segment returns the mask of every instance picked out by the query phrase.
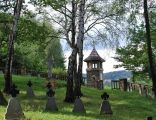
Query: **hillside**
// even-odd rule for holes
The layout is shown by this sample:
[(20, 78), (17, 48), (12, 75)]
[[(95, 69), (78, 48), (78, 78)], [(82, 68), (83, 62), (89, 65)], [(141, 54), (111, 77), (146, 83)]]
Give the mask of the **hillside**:
[[(63, 100), (64, 100), (66, 88), (65, 87), (65, 81), (62, 81), (58, 80), (57, 83), (55, 91), (55, 96), (59, 111), (54, 113), (46, 112), (44, 112), (45, 105), (46, 101), (46, 97), (45, 95), (46, 91), (45, 84), (45, 80), (40, 78), (35, 77), (21, 76), (14, 76), (13, 79), (14, 83), (16, 83), (19, 87), (21, 91), (19, 96), (18, 94), (18, 99), (21, 103), (23, 111), (26, 117), (26, 120), (145, 120), (147, 116), (152, 116), (156, 118), (156, 101), (150, 98), (145, 98), (138, 95), (138, 93), (132, 92), (122, 92), (118, 90), (112, 90), (108, 88), (104, 90), (109, 93), (110, 97), (110, 103), (112, 107), (113, 112), (113, 116), (103, 116), (99, 115), (99, 111), (100, 105), (102, 101), (100, 96), (103, 92), (103, 90), (101, 91), (96, 89), (83, 86), (82, 91), (85, 95), (81, 98), (84, 103), (85, 109), (86, 107), (87, 114), (83, 115), (84, 114), (76, 114), (71, 112), (73, 107), (73, 104), (64, 103)], [(33, 87), (36, 95), (36, 97), (32, 98), (28, 98), (26, 95), (26, 84), (28, 80), (30, 80), (31, 79), (34, 85)], [(0, 106), (0, 120), (2, 120), (4, 116), (6, 108), (5, 106)], [(0, 76), (0, 88), (3, 88), (3, 78), (4, 77)], [(9, 100), (9, 96), (4, 96), (8, 98)]]
[[(131, 71), (123, 70), (119, 70), (121, 71), (115, 71), (104, 73), (103, 74), (103, 79), (106, 80), (116, 80), (124, 78), (131, 78), (133, 75)], [(87, 75), (85, 74), (82, 75), (85, 77), (87, 77)]]
[(106, 80), (116, 80), (124, 78), (131, 78), (132, 76), (132, 72), (126, 70), (122, 70), (120, 71), (116, 71), (105, 73), (103, 74), (103, 78)]

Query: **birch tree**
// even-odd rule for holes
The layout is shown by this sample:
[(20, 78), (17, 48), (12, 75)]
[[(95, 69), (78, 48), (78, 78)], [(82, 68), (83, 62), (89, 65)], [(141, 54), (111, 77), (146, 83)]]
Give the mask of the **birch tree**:
[[(72, 9), (71, 13), (72, 11), (71, 24), (71, 43), (69, 40), (70, 38), (67, 36), (69, 35), (68, 33), (66, 34), (69, 44), (71, 45), (72, 51), (71, 55), (69, 57), (68, 66), (67, 81), (67, 85), (66, 96), (64, 101), (67, 102), (72, 102), (70, 103), (74, 102), (74, 96), (73, 83), (73, 79), (77, 79), (77, 51), (78, 53), (77, 49), (75, 37), (76, 33), (76, 23), (75, 25), (76, 19), (76, 10), (77, 5), (75, 0), (72, 0)], [(70, 31), (70, 28), (68, 28), (69, 30), (67, 31)], [(65, 16), (66, 18), (66, 13)], [(66, 7), (65, 9), (67, 9)], [(66, 25), (65, 27), (67, 27)]]
[(6, 64), (4, 76), (5, 80), (5, 85), (4, 92), (9, 93), (10, 91), (10, 90), (12, 83), (12, 66), (13, 56), (14, 44), (14, 40), (16, 36), (17, 28), (18, 21), (20, 17), (21, 10), (22, 8), (23, 0), (16, 0), (15, 4), (14, 9), (13, 21), (10, 33), (8, 36), (8, 50)]
[(85, 0), (80, 0), (79, 9), (78, 26), (79, 24), (78, 29), (77, 43), (78, 51), (79, 58), (78, 65), (77, 78), (75, 84), (75, 94), (78, 96), (82, 96), (81, 87), (81, 86), (83, 79), (82, 73), (83, 61), (83, 48), (84, 32), (84, 23), (85, 7)]
[(150, 25), (149, 21), (148, 8), (147, 0), (145, 0), (143, 1), (144, 15), (145, 23), (146, 33), (146, 37), (147, 51), (148, 58), (149, 68), (150, 73), (152, 81), (152, 89), (154, 93), (154, 97), (156, 98), (156, 74), (154, 64), (154, 60), (153, 62), (154, 58), (153, 58), (152, 43), (151, 45), (152, 41), (151, 38)]
[[(135, 26), (140, 26), (138, 25), (143, 24), (143, 27), (146, 29), (142, 31), (146, 33), (146, 50), (148, 58), (149, 59), (145, 62), (148, 62), (148, 68), (149, 76), (152, 80), (153, 91), (155, 96), (156, 96), (156, 81), (155, 76), (156, 78), (155, 68), (154, 55), (152, 47), (152, 45), (154, 42), (152, 44), (151, 35), (150, 25), (149, 12), (153, 13), (152, 12), (153, 9), (154, 11), (156, 4), (155, 0), (139, 0), (135, 1), (134, 0), (130, 0), (126, 1), (126, 6), (129, 6), (125, 9), (127, 9), (129, 14), (128, 20), (130, 33), (133, 29), (133, 31), (138, 31), (137, 27)], [(131, 37), (131, 34), (128, 35)]]

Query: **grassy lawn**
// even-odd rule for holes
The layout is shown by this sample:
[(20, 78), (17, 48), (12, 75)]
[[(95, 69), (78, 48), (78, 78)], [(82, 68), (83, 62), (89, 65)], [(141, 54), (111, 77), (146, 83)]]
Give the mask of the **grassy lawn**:
[[(44, 109), (46, 101), (46, 96), (45, 80), (40, 78), (27, 76), (13, 76), (13, 80), (17, 85), (20, 90), (20, 95), (18, 95), (18, 98), (21, 104), (22, 108), (27, 120), (146, 120), (147, 115), (148, 116), (153, 116), (155, 120), (156, 120), (156, 100), (154, 100), (150, 98), (145, 98), (134, 92), (122, 92), (118, 90), (112, 90), (108, 88), (105, 91), (109, 93), (111, 106), (112, 106), (113, 114), (112, 116), (107, 115), (103, 116), (99, 115), (100, 107), (102, 100), (100, 96), (104, 92), (93, 88), (83, 87), (82, 88), (84, 95), (82, 98), (83, 101), (87, 112), (84, 116), (84, 114), (76, 114), (71, 112), (73, 107), (73, 104), (64, 103), (63, 100), (65, 96), (65, 82), (63, 81), (57, 81), (55, 92), (56, 103), (57, 103), (59, 111), (54, 113), (46, 112), (44, 112)], [(29, 79), (33, 82), (33, 88), (36, 95), (36, 97), (32, 98), (28, 98), (26, 95), (26, 84)], [(1, 106), (0, 107), (0, 120), (2, 120), (4, 116), (6, 108), (7, 107)], [(3, 77), (1, 74), (0, 76), (0, 87), (2, 90), (4, 83)], [(9, 96), (4, 96), (8, 99), (9, 99)]]

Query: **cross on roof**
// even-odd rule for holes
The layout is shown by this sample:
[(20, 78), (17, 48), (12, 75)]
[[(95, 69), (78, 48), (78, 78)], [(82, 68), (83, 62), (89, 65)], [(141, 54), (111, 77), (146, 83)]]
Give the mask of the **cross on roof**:
[(94, 39), (93, 42), (93, 48), (95, 48), (96, 43)]

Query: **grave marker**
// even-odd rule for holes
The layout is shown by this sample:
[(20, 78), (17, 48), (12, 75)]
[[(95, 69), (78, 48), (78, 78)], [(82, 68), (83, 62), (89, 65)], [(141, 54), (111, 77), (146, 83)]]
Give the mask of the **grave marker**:
[(146, 120), (153, 120), (151, 116), (146, 118), (148, 119)]
[(101, 105), (100, 111), (100, 115), (111, 114), (113, 114), (110, 104), (108, 100), (109, 96), (105, 91), (101, 96), (101, 97), (103, 100), (102, 104)]
[(75, 94), (76, 98), (74, 103), (74, 107), (72, 111), (76, 113), (86, 113), (86, 111), (83, 104), (82, 100), (80, 99), (82, 95), (82, 93), (81, 92), (76, 90), (74, 94)]
[(22, 111), (21, 105), (20, 104), (16, 98), (17, 94), (19, 94), (19, 90), (17, 90), (17, 87), (14, 83), (13, 86), (12, 85), (10, 93), (12, 97), (10, 99), (7, 107), (5, 116), (5, 120), (20, 120), (24, 119), (24, 113)]
[(51, 87), (52, 87), (50, 83), (50, 81), (47, 85), (48, 90), (47, 93), (47, 98), (48, 96), (46, 105), (45, 110), (46, 111), (58, 111), (57, 104), (56, 106), (55, 98), (54, 97), (55, 93), (52, 89)]
[(27, 96), (32, 97), (36, 96), (35, 95), (33, 91), (32, 86), (33, 85), (31, 81), (29, 80), (27, 84), (28, 88), (27, 86)]

